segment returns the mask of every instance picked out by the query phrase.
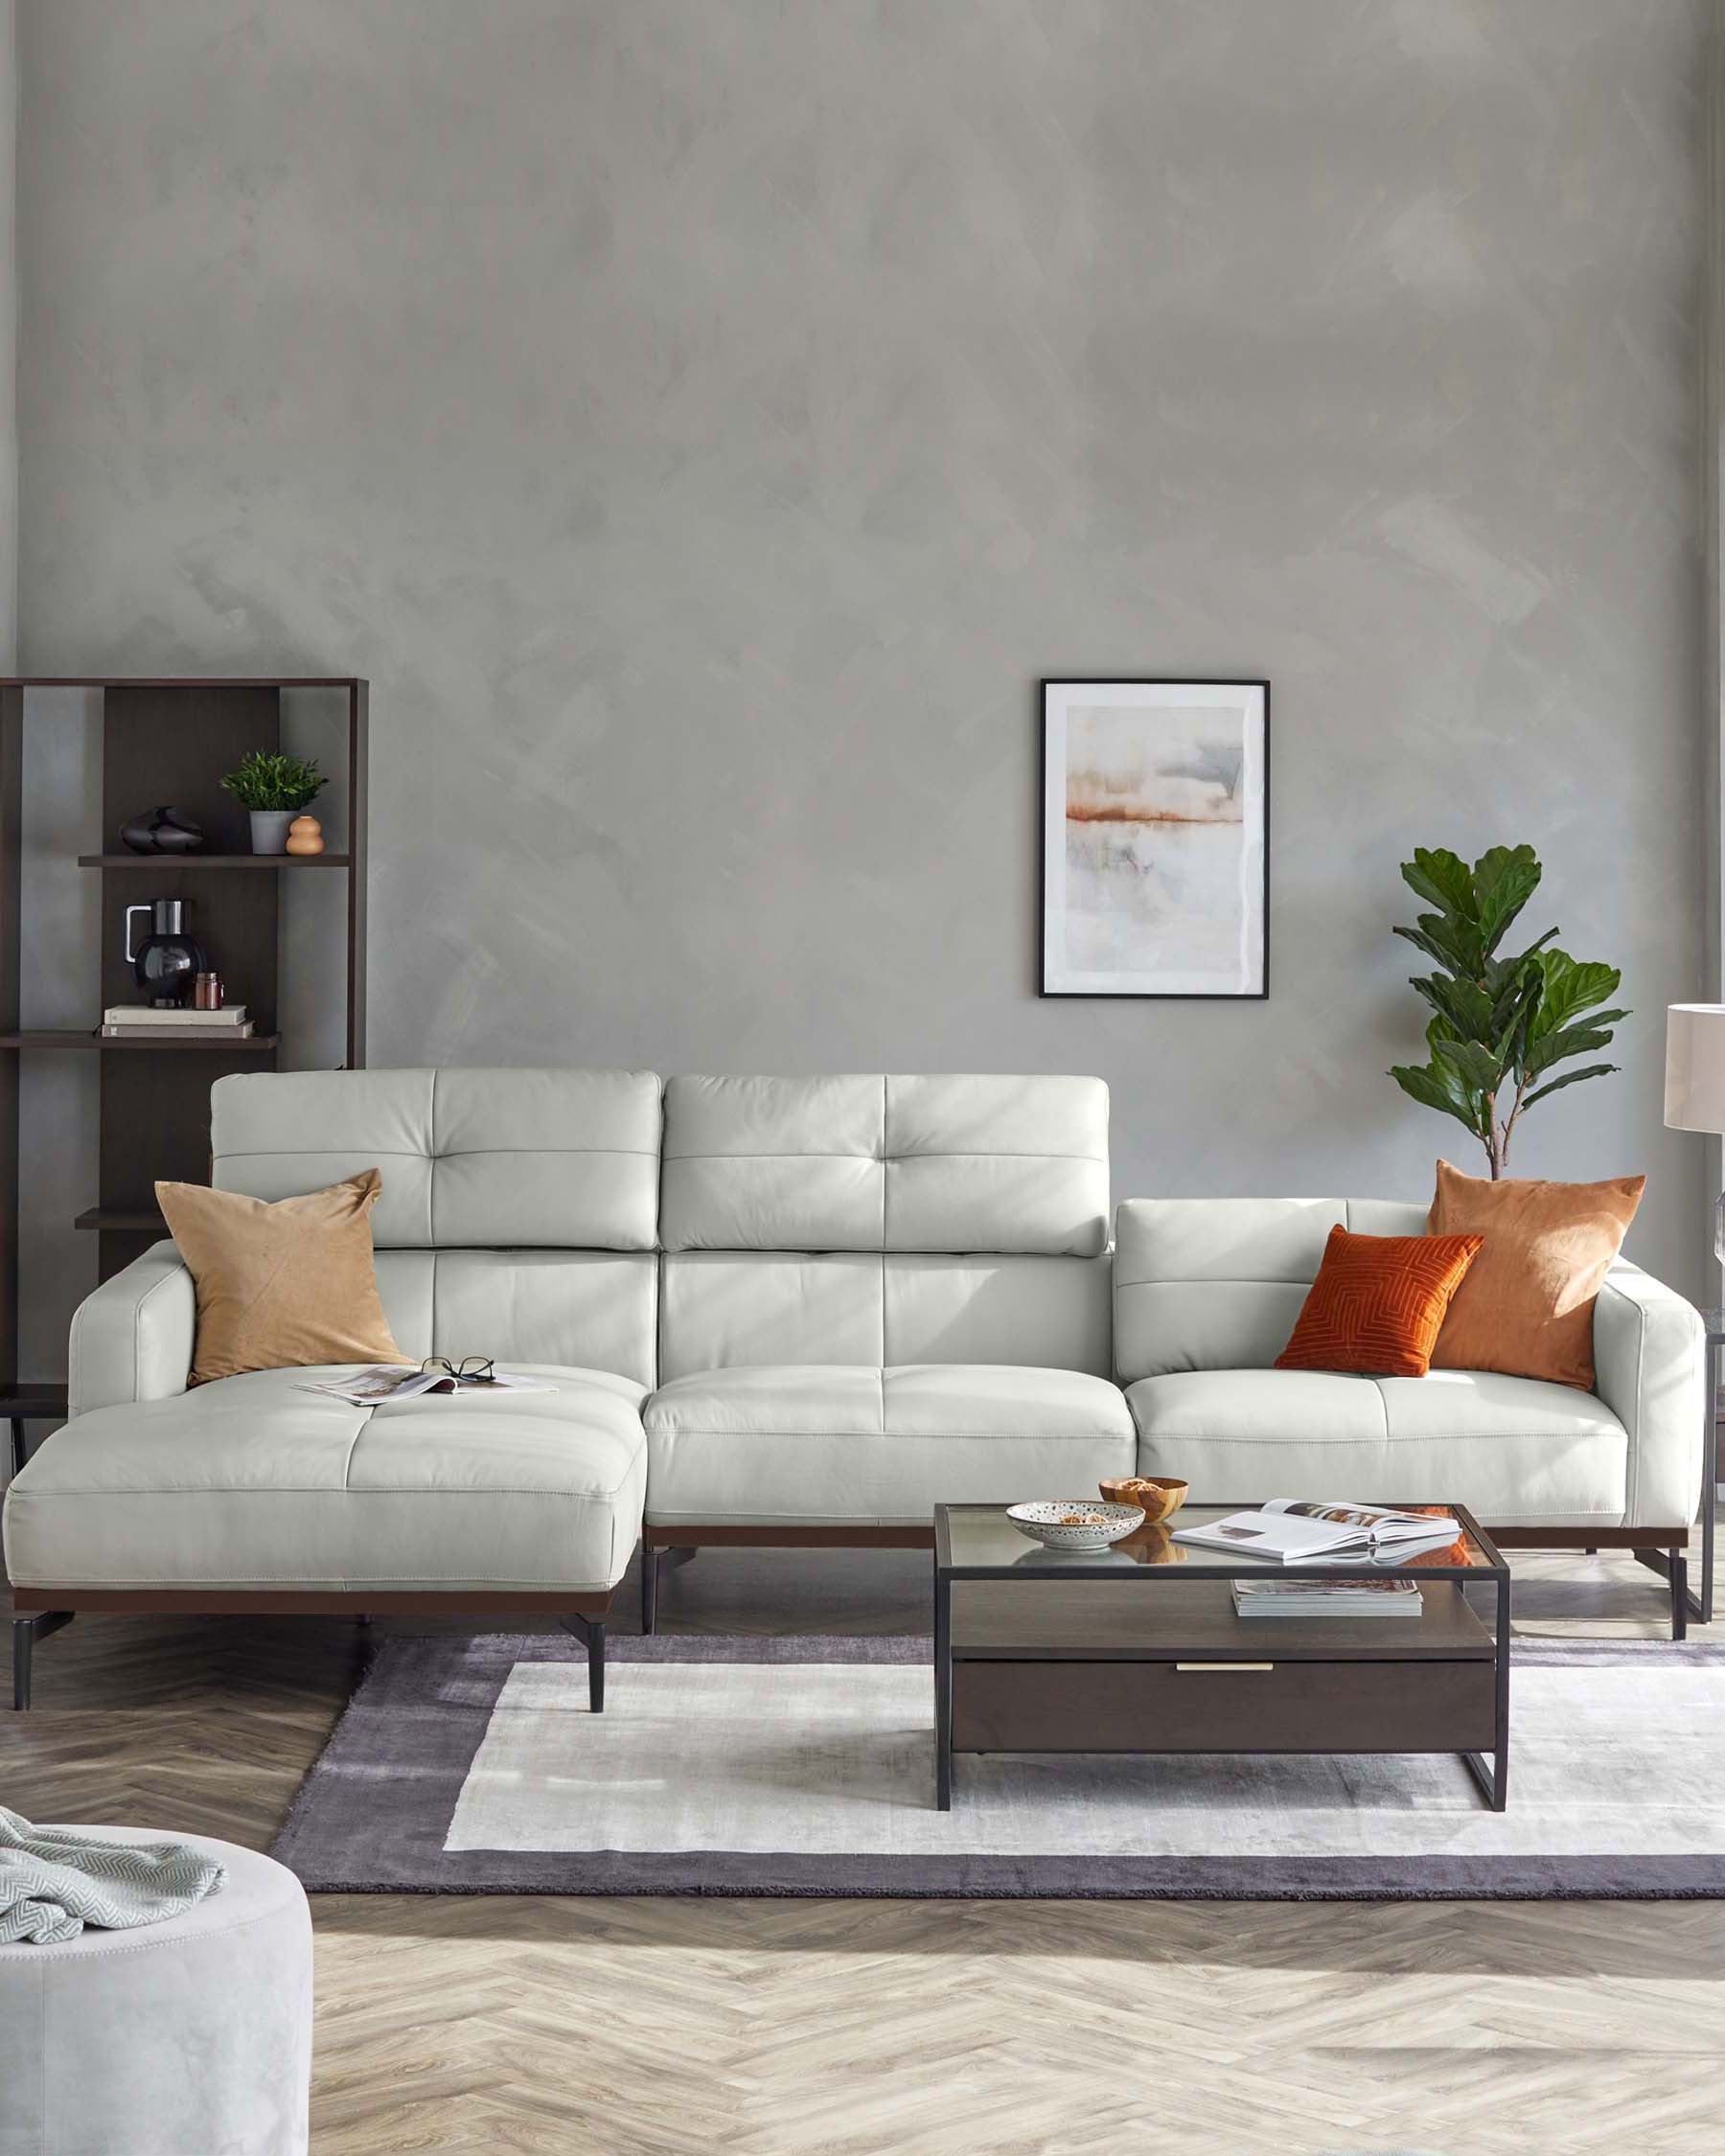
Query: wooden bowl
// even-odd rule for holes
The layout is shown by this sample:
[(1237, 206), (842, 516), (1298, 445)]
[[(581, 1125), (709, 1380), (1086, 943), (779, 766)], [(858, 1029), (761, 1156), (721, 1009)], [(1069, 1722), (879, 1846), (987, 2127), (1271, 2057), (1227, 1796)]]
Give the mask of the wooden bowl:
[(1109, 1502), (1138, 1506), (1144, 1512), (1144, 1525), (1153, 1526), (1170, 1521), (1178, 1512), (1188, 1495), (1189, 1483), (1184, 1479), (1164, 1478), (1127, 1478), (1103, 1481), (1098, 1485), (1101, 1496)]
[(1157, 1567), (1182, 1564), (1187, 1561), (1188, 1552), (1185, 1547), (1174, 1541), (1167, 1526), (1144, 1525), (1113, 1547), (1138, 1564)]

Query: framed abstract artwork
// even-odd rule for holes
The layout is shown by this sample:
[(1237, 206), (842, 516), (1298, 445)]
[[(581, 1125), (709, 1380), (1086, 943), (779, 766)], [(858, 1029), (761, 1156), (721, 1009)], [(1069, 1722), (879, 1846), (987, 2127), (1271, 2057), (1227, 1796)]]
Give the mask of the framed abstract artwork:
[(1046, 997), (1263, 998), (1268, 995), (1269, 682), (1261, 680), (1043, 680), (1043, 872), (1040, 994)]

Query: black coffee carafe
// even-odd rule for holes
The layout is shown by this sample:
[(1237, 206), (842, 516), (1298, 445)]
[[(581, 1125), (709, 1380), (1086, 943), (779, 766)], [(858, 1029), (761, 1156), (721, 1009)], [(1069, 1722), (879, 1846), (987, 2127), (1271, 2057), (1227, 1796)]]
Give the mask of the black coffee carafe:
[[(149, 904), (135, 904), (126, 907), (126, 954), (146, 1002), (156, 1008), (182, 1007), (189, 999), (197, 974), (208, 969), (200, 945), (185, 931), (186, 901), (167, 898)], [(134, 950), (132, 944), (132, 916), (142, 913), (150, 919), (151, 930)]]

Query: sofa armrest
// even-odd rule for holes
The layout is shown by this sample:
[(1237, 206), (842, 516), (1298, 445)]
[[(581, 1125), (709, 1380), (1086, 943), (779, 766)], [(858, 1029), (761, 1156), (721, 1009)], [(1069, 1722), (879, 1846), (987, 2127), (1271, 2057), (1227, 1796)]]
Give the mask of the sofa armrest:
[(172, 1241), (159, 1242), (83, 1299), (71, 1323), (69, 1358), (69, 1412), (73, 1417), (108, 1405), (173, 1396), (185, 1390), (195, 1346), (196, 1302), (193, 1279)]
[(1670, 1527), (1693, 1525), (1699, 1507), (1706, 1373), (1705, 1331), (1699, 1313), (1678, 1294), (1636, 1267), (1621, 1261), (1611, 1268), (1596, 1302), (1594, 1327), (1595, 1389), (1622, 1424), (1629, 1436), (1625, 1525)]

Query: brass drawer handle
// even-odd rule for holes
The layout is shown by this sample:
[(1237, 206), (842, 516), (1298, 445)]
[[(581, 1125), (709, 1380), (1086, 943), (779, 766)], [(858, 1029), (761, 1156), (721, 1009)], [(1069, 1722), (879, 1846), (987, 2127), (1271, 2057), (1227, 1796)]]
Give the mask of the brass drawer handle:
[(1177, 1673), (1235, 1673), (1274, 1671), (1276, 1665), (1273, 1662), (1254, 1663), (1233, 1662), (1205, 1663), (1182, 1663), (1174, 1664)]

